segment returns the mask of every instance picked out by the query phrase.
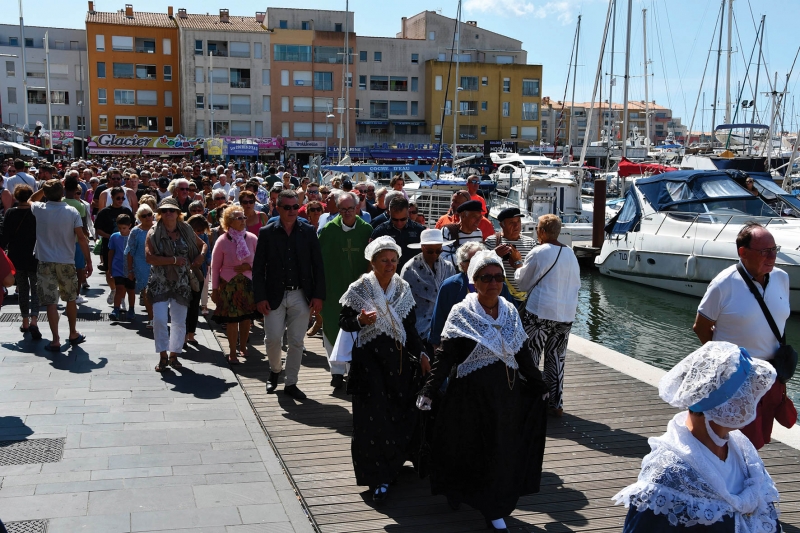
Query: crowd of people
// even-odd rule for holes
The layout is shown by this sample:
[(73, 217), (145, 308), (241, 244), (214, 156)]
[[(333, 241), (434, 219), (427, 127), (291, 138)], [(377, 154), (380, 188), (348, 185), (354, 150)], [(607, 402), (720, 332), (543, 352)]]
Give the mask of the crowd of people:
[[(136, 321), (138, 303), (144, 328), (153, 330), (158, 372), (182, 368), (180, 357), (185, 345), (193, 343), (200, 314), (226, 330), (229, 365), (250, 357), (252, 323), (262, 322), (269, 369), (266, 392), (277, 393), (283, 374), (283, 394), (301, 402), (306, 398), (299, 385), (306, 337), (321, 334), (329, 365), (333, 391), (343, 390), (352, 396), (353, 425), (352, 458), (357, 484), (369, 487), (373, 501), (383, 503), (406, 460), (430, 477), (432, 493), (444, 495), (453, 510), (465, 503), (483, 514), (490, 529), (502, 531), (520, 496), (539, 490), (548, 416), (563, 417), (566, 346), (578, 306), (579, 266), (573, 250), (559, 241), (562, 220), (552, 214), (539, 217), (535, 239), (522, 234), (519, 208), (500, 211), (497, 231), (489, 220), (476, 175), (467, 179), (467, 189), (453, 192), (449, 212), (429, 222), (406, 195), (400, 175), (387, 186), (338, 178), (322, 184), (297, 174), (297, 167), (277, 165), (118, 159), (31, 164), (7, 159), (0, 167), (2, 216), (0, 279), (6, 287), (16, 283), (23, 333), (40, 341), (39, 307), (46, 307), (51, 338), (44, 349), (60, 353), (58, 301), (65, 301), (71, 346), (87, 340), (77, 329), (77, 306), (85, 302), (96, 255), (108, 287), (112, 321)], [(706, 390), (716, 401), (703, 403), (703, 395), (672, 384), (662, 398), (689, 411), (670, 425), (668, 450), (691, 434), (724, 461), (731, 441), (738, 456), (750, 466), (757, 455), (748, 440), (723, 436), (741, 427), (757, 447), (768, 442), (773, 420), (787, 414), (785, 386), (759, 364), (773, 355), (788, 314), (788, 279), (776, 269), (768, 297), (766, 289), (777, 248), (764, 227), (749, 224), (740, 235), (742, 266), (763, 289), (751, 303), (748, 324), (759, 322), (759, 294), (773, 306), (781, 332), (746, 338), (732, 303), (748, 277), (735, 269), (712, 284), (700, 307), (695, 331), (713, 355)], [(619, 502), (633, 504), (626, 527), (631, 531), (661, 527), (648, 497), (656, 493), (652, 471), (643, 472), (639, 483), (620, 493)], [(725, 418), (720, 413), (736, 389), (717, 399), (714, 391), (739, 371), (739, 387), (756, 379), (760, 387), (741, 394), (752, 404), (742, 416)], [(772, 512), (769, 489), (752, 496), (753, 506), (730, 505), (710, 524), (739, 512)], [(669, 375), (674, 383), (699, 379), (692, 366), (702, 359), (694, 354)], [(746, 481), (747, 475), (702, 490), (724, 499)], [(699, 476), (711, 475), (704, 465), (690, 464)], [(774, 404), (762, 406), (767, 391)]]

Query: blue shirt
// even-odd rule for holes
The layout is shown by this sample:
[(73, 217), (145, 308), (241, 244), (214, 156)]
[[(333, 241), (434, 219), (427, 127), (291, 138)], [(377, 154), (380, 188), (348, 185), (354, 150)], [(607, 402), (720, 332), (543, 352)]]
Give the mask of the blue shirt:
[(112, 263), (112, 277), (122, 277), (126, 276), (125, 259), (125, 251), (128, 240), (128, 236), (123, 236), (118, 232), (114, 232), (109, 239), (109, 251), (114, 251), (114, 255)]

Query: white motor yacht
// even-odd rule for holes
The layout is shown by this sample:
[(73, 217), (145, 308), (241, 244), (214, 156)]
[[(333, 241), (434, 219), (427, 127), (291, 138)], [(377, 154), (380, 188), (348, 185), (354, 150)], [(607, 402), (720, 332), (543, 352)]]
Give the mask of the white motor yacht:
[(794, 216), (783, 216), (759, 196), (754, 196), (736, 182), (743, 178), (740, 171), (708, 171), (687, 170), (666, 173), (637, 180), (628, 191), (622, 209), (606, 226), (606, 234), (601, 251), (595, 262), (602, 274), (642, 284), (700, 297), (704, 294), (709, 282), (720, 272), (739, 260), (735, 240), (740, 229), (747, 221), (756, 221), (768, 227), (780, 249), (775, 265), (788, 273), (790, 278), (790, 301), (792, 312), (800, 312), (800, 225)]

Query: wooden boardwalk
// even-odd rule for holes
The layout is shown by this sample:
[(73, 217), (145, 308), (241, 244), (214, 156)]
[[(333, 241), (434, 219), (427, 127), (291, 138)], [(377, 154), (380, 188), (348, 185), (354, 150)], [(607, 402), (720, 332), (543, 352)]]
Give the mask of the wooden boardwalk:
[[(350, 453), (351, 415), (349, 397), (341, 391), (334, 394), (320, 337), (308, 338), (298, 385), (309, 397), (300, 403), (282, 394), (266, 395), (265, 384), (269, 374), (260, 328), (253, 328), (251, 356), (240, 365), (232, 367), (263, 424), (316, 528), (322, 533), (385, 531), (400, 533), (455, 533), (486, 530), (482, 515), (465, 506), (459, 511), (452, 511), (443, 497), (431, 496), (428, 481), (419, 479), (408, 464), (384, 504), (376, 508), (366, 487), (355, 486)], [(566, 362), (565, 417), (549, 419), (541, 492), (521, 499), (507, 526), (513, 531), (539, 532), (620, 531), (627, 510), (612, 505), (611, 497), (623, 487), (635, 481), (642, 457), (650, 451), (646, 438), (663, 433), (675, 410), (661, 400), (653, 387), (570, 351)], [(760, 452), (781, 493), (782, 519), (786, 533), (800, 533), (800, 451), (775, 442)], [(222, 331), (214, 330), (225, 354), (228, 344)]]

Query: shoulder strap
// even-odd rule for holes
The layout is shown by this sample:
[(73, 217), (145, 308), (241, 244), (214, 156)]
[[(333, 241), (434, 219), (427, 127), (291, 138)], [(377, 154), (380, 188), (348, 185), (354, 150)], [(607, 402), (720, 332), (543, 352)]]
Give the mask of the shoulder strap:
[(738, 263), (736, 268), (758, 303), (774, 335), (781, 345), (785, 345), (785, 334), (781, 336), (778, 328), (762, 296), (755, 286), (751, 278), (742, 265)]
[(550, 267), (534, 284), (528, 291), (528, 298), (530, 295), (535, 288), (554, 267), (557, 263), (564, 246), (560, 246), (556, 259)]

